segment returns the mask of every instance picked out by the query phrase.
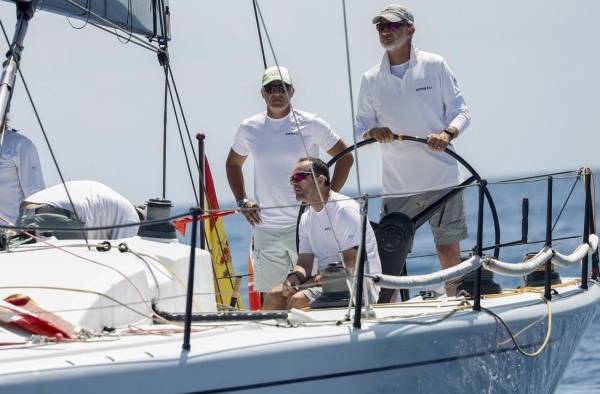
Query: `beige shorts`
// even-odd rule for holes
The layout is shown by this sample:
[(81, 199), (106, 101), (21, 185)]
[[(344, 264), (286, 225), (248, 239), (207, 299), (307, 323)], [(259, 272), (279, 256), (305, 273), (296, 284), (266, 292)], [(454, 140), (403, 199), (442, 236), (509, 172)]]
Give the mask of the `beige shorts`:
[[(455, 243), (468, 238), (468, 234), (465, 217), (463, 195), (462, 191), (451, 199), (428, 220), (431, 227), (434, 239), (436, 245), (446, 245)], [(402, 197), (385, 198), (382, 200), (381, 217), (391, 212), (402, 212), (412, 218), (443, 196), (448, 192), (447, 191), (431, 191), (412, 196)]]
[(253, 233), (254, 245), (252, 254), (253, 258), (254, 280), (254, 287), (257, 291), (266, 292), (283, 283), (297, 260), (296, 243), (296, 226), (281, 228), (269, 228), (255, 227)]

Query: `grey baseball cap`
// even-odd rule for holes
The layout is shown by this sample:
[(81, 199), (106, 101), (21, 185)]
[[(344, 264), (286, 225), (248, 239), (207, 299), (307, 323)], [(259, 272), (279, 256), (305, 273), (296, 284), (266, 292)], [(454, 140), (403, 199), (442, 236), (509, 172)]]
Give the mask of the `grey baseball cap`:
[(414, 24), (414, 17), (407, 7), (401, 5), (395, 4), (390, 4), (380, 11), (378, 15), (373, 18), (372, 23), (376, 24), (383, 20), (391, 22), (405, 22), (410, 24)]
[(293, 85), (289, 72), (287, 68), (282, 66), (276, 67), (278, 66), (273, 66), (266, 69), (262, 77), (262, 86), (265, 86), (272, 82), (277, 81), (282, 81), (289, 85)]

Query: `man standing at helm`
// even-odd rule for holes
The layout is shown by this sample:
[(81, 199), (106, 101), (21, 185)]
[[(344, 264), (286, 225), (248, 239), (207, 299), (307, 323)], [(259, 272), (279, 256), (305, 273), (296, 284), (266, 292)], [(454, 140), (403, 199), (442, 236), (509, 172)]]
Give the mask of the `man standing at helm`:
[[(291, 108), (290, 100), (296, 91), (287, 68), (274, 66), (266, 69), (263, 75), (261, 94), (266, 104), (266, 111), (244, 120), (238, 130), (226, 163), (227, 177), (233, 194), (246, 219), (253, 227), (254, 286), (257, 291), (266, 292), (283, 283), (297, 258), (296, 245), (296, 224), (298, 213), (298, 204), (289, 185), (289, 175), (294, 168), (298, 157), (309, 156), (318, 157), (320, 148), (333, 156), (348, 147), (324, 120), (313, 114)], [(347, 155), (337, 162), (330, 186), (335, 191), (339, 191), (345, 182), (353, 162), (352, 155)], [(254, 157), (254, 199), (249, 199), (245, 187), (242, 167), (249, 153)]]
[[(415, 26), (413, 14), (404, 6), (392, 4), (387, 6), (372, 20), (378, 32), (379, 40), (385, 51), (381, 62), (367, 71), (362, 78), (358, 102), (356, 129), (358, 136), (365, 139), (374, 138), (381, 143), (383, 171), (383, 193), (390, 196), (382, 200), (382, 216), (391, 212), (401, 212), (413, 217), (449, 191), (440, 189), (456, 186), (460, 181), (457, 162), (444, 152), (447, 147), (452, 148), (451, 142), (460, 136), (470, 122), (470, 115), (456, 80), (443, 58), (438, 55), (418, 50), (412, 42)], [(467, 238), (462, 192), (453, 198), (429, 220), (442, 268), (453, 266), (460, 262), (460, 251), (459, 242)], [(427, 145), (417, 143), (394, 140), (394, 133), (427, 138)], [(451, 295), (455, 290), (447, 288)]]

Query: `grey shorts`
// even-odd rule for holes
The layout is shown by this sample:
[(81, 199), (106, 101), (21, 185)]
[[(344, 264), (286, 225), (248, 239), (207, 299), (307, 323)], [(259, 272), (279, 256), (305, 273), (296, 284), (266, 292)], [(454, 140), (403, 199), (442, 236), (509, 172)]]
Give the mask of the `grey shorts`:
[(267, 228), (257, 227), (253, 229), (254, 246), (252, 251), (254, 275), (254, 287), (257, 291), (266, 292), (283, 283), (291, 270), (297, 259), (296, 244), (296, 226), (282, 228)]
[(322, 286), (316, 285), (299, 291), (297, 294), (301, 294), (305, 296), (310, 302), (313, 302), (323, 294)]
[[(453, 244), (468, 238), (468, 233), (466, 223), (464, 207), (463, 195), (462, 191), (451, 199), (428, 220), (431, 227), (434, 239), (436, 245), (444, 245)], [(415, 216), (444, 195), (448, 191), (429, 191), (416, 195), (401, 197), (385, 198), (382, 200), (381, 217), (392, 212), (401, 212), (411, 217)]]

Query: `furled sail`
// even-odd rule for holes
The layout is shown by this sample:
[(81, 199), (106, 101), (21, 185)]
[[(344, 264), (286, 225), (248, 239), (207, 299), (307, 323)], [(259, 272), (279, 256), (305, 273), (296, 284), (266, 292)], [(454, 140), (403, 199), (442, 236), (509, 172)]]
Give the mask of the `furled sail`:
[[(94, 23), (109, 28), (117, 26), (130, 33), (144, 36), (150, 39), (169, 39), (168, 16), (163, 19), (164, 11), (168, 9), (168, 0), (42, 0), (37, 2), (37, 9)], [(16, 4), (18, 0), (2, 0)]]

